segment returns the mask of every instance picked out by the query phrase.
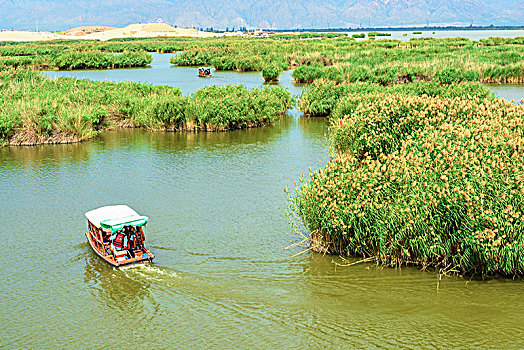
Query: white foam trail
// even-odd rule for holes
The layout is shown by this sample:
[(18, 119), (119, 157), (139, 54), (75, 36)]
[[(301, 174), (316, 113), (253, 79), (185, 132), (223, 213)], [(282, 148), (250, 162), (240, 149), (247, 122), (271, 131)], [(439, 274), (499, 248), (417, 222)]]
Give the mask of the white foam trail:
[(175, 280), (180, 280), (181, 276), (174, 271), (169, 271), (168, 269), (148, 264), (141, 265), (136, 265), (122, 271), (129, 277), (138, 276), (141, 278), (162, 282), (169, 282)]

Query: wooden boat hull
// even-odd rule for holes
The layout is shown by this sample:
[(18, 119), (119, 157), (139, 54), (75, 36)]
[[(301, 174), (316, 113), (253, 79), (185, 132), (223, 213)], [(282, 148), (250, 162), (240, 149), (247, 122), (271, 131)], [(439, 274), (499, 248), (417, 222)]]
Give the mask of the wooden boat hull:
[(111, 256), (109, 257), (101, 253), (95, 246), (88, 232), (84, 233), (93, 251), (101, 258), (109, 264), (115, 267), (130, 267), (134, 265), (147, 264), (151, 263), (154, 258), (154, 254), (148, 250), (144, 249), (149, 256), (148, 258), (134, 257), (136, 258), (127, 259), (123, 261), (117, 261)]

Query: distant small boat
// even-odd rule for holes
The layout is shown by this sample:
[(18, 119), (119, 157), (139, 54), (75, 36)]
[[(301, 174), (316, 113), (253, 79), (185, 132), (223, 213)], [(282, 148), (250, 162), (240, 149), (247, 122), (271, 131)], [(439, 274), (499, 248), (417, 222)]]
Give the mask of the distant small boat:
[(86, 233), (86, 237), (92, 248), (95, 253), (108, 263), (116, 267), (129, 266), (138, 264), (151, 263), (155, 256), (144, 245), (145, 237), (143, 228), (148, 222), (148, 217), (139, 215), (132, 209), (125, 205), (115, 205), (102, 207), (85, 213), (88, 223), (88, 230)]
[(199, 77), (210, 77), (212, 76), (211, 72), (211, 68), (207, 67), (202, 67), (201, 69), (200, 67), (198, 73)]

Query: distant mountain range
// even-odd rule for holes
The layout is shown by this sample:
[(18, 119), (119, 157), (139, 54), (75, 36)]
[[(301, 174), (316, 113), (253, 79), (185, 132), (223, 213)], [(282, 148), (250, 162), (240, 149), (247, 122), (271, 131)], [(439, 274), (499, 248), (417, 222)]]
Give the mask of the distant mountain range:
[(524, 0), (322, 0), (260, 0), (256, 1), (240, 0), (153, 0), (149, 1), (129, 0), (44, 0), (40, 1), (28, 0), (2, 0), (0, 4), (0, 29), (36, 29), (37, 21), (40, 30), (63, 30), (82, 25), (101, 25), (121, 27), (131, 23), (156, 21), (159, 17), (166, 23), (183, 27), (197, 27), (221, 29), (244, 26), (252, 28), (327, 28), (407, 26), (448, 25), (524, 25)]

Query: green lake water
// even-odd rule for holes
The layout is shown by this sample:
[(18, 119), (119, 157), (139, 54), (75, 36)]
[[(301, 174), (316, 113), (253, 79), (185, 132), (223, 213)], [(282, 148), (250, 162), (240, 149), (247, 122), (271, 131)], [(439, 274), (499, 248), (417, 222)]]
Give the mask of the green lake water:
[[(308, 252), (294, 257), (302, 248), (283, 249), (294, 240), (285, 213), (286, 204), (285, 188), (291, 188), (301, 174), (324, 165), (329, 157), (326, 139), (326, 119), (300, 118), (296, 112), (271, 126), (223, 133), (169, 133), (130, 129), (105, 132), (93, 140), (77, 144), (0, 148), (0, 241), (4, 247), (0, 279), (0, 348), (81, 348), (132, 347), (153, 348), (312, 348), (388, 348), (392, 349), (479, 348), (524, 348), (524, 281), (504, 279), (474, 280), (459, 277), (443, 278), (437, 291), (437, 274), (413, 268), (393, 269), (364, 264), (335, 269), (331, 260), (339, 258)], [(151, 219), (146, 229), (146, 243), (156, 255), (155, 264), (123, 270), (113, 269), (94, 254), (85, 240), (86, 221), (83, 213), (102, 205), (127, 204)], [(165, 64), (165, 56), (155, 55), (154, 68), (129, 70), (70, 72), (66, 74), (94, 79), (137, 80), (180, 86), (186, 95), (209, 81), (197, 78), (195, 68), (175, 68)], [(262, 85), (260, 74), (215, 73), (222, 83), (244, 83), (251, 87)], [(300, 91), (285, 77), (281, 85)]]

